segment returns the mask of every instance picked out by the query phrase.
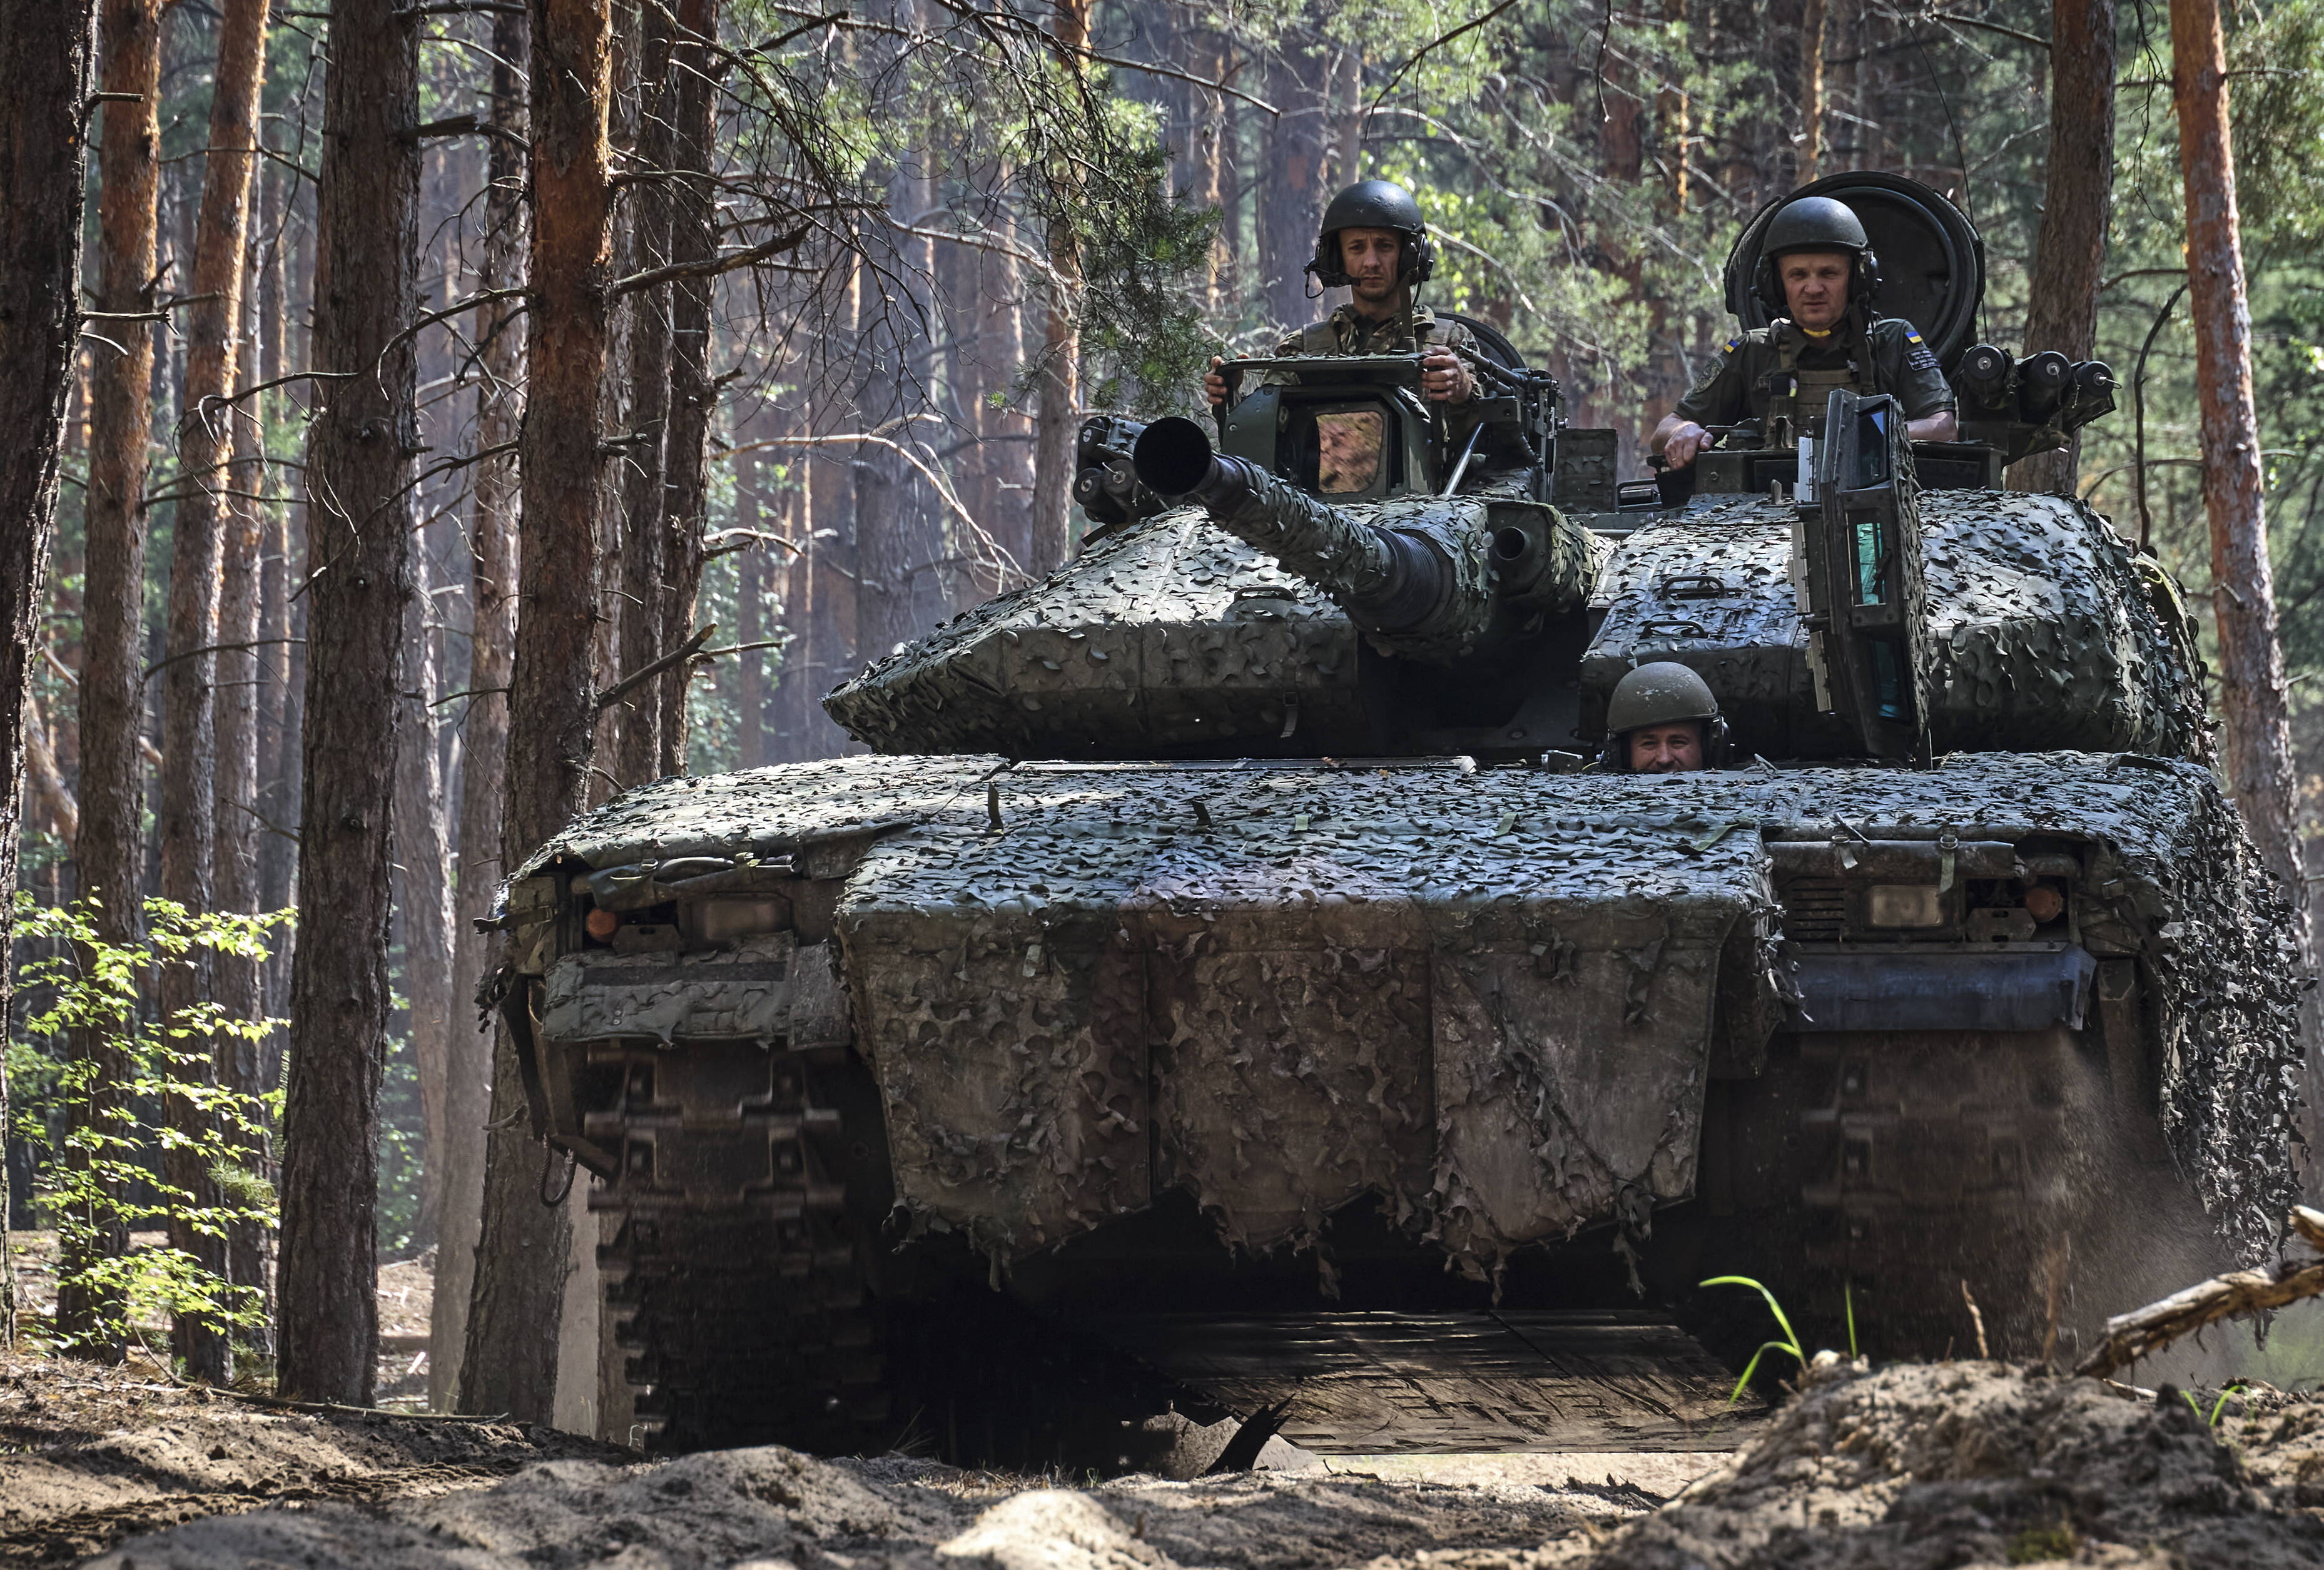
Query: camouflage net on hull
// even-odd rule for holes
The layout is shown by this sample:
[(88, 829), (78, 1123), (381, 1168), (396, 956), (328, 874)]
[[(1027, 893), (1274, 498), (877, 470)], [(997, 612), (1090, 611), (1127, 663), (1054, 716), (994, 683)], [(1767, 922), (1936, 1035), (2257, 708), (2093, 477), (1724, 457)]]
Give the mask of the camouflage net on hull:
[(642, 788), (578, 822), (549, 849), (597, 867), (685, 855), (775, 854), (807, 835), (893, 823), (849, 876), (838, 910), (856, 1042), (881, 1077), (900, 1196), (923, 1222), (962, 1229), (1000, 1259), (1038, 1251), (1179, 1186), (1196, 1194), (1229, 1240), (1255, 1247), (1308, 1241), (1330, 1209), (1372, 1192), (1471, 1262), (1691, 1193), (1704, 1080), (1736, 981), (1755, 991), (1767, 902), (1764, 836), (1779, 832), (2064, 836), (2093, 845), (2078, 906), (2088, 947), (2140, 960), (2161, 1050), (2163, 1127), (2181, 1168), (2244, 1258), (2264, 1252), (2292, 1196), (2299, 963), (2282, 895), (2205, 771), (2132, 754), (1958, 754), (1935, 771), (1803, 769), (1657, 777), (1563, 776), (1418, 762), (1390, 765), (1003, 765), (998, 758), (852, 758)]

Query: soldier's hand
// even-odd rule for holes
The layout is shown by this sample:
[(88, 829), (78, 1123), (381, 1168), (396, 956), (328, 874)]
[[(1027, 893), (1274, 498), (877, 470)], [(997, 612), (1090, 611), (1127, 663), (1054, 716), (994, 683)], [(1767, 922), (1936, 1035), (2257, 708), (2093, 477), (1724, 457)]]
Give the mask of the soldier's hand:
[(1224, 364), (1222, 356), (1213, 356), (1210, 362), (1210, 369), (1204, 379), (1204, 391), (1209, 402), (1213, 406), (1222, 405), (1230, 393), (1227, 383), (1219, 368)]
[(1425, 395), (1432, 400), (1458, 403), (1467, 402), (1474, 394), (1475, 387), (1472, 374), (1451, 348), (1442, 346), (1429, 347), (1423, 356), (1423, 386)]
[(1702, 425), (1690, 421), (1678, 425), (1666, 439), (1661, 455), (1669, 469), (1682, 469), (1690, 466), (1711, 440), (1709, 433)]

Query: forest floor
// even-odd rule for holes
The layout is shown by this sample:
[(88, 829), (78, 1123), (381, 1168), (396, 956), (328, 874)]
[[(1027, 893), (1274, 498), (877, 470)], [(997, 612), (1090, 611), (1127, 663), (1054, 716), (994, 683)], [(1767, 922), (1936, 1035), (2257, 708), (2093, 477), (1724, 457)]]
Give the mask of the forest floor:
[[(1855, 1566), (1931, 1570), (2053, 1563), (2131, 1567), (2324, 1565), (2324, 1398), (2250, 1390), (2213, 1408), (2209, 1393), (2147, 1392), (1985, 1362), (1853, 1366), (1827, 1357), (1741, 1451), (1690, 1455), (1322, 1457), (1269, 1448), (1282, 1469), (1180, 1482), (970, 1472), (906, 1456), (822, 1460), (772, 1446), (654, 1460), (538, 1427), (383, 1413), (309, 1410), (180, 1387), (142, 1361), (118, 1369), (33, 1356), (0, 1357), (0, 1565), (97, 1564), (124, 1570), (346, 1565), (410, 1570), (538, 1565), (773, 1570), (952, 1570), (965, 1561), (994, 1570), (1803, 1570)], [(383, 1271), (383, 1375), (424, 1384), (424, 1367), (394, 1344), (425, 1323), (423, 1264)]]

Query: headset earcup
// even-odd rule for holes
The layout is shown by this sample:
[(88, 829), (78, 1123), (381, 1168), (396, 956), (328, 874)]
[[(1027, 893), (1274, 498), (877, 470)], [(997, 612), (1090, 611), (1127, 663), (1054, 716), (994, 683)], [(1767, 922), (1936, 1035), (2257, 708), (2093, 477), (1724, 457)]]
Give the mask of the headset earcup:
[(1426, 282), (1433, 276), (1435, 256), (1431, 236), (1425, 231), (1406, 237), (1412, 250), (1407, 265), (1406, 281), (1408, 286), (1416, 286)]
[(1856, 263), (1852, 272), (1852, 297), (1868, 303), (1877, 297), (1882, 283), (1882, 275), (1877, 254), (1868, 247), (1856, 254)]

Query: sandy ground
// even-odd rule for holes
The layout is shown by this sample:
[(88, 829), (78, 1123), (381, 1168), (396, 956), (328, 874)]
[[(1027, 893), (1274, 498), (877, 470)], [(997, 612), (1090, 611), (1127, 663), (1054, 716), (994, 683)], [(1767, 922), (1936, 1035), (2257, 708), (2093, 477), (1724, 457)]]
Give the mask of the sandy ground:
[[(1739, 1452), (1675, 1455), (1314, 1457), (1272, 1443), (1258, 1473), (1179, 1482), (967, 1472), (910, 1457), (818, 1459), (772, 1446), (655, 1461), (544, 1429), (403, 1414), (305, 1409), (179, 1387), (149, 1362), (112, 1369), (51, 1358), (0, 1357), (0, 1565), (94, 1564), (125, 1570), (359, 1565), (406, 1570), (591, 1566), (612, 1570), (1954, 1570), (2046, 1563), (2150, 1568), (2324, 1566), (2324, 1399), (2261, 1390), (2228, 1398), (2212, 1424), (2214, 1392), (2142, 1391), (1982, 1362), (1865, 1369), (1828, 1358)], [(424, 1397), (425, 1261), (382, 1270), (382, 1390), (410, 1403)]]
[(1750, 1447), (1731, 1456), (1342, 1458), (1304, 1470), (1172, 1482), (1140, 1475), (1110, 1482), (966, 1472), (907, 1457), (823, 1460), (770, 1446), (655, 1462), (511, 1426), (283, 1412), (61, 1363), (0, 1366), (0, 1436), (81, 1436), (0, 1459), (0, 1563), (67, 1563), (109, 1540), (108, 1570), (361, 1565), (399, 1570), (591, 1566), (609, 1570), (952, 1570), (964, 1565), (1002, 1570), (1943, 1570), (2039, 1563), (2279, 1570), (2324, 1565), (2324, 1400), (2266, 1393), (2230, 1399), (2216, 1428), (2174, 1389), (2150, 1394), (1984, 1362), (1819, 1369)]

